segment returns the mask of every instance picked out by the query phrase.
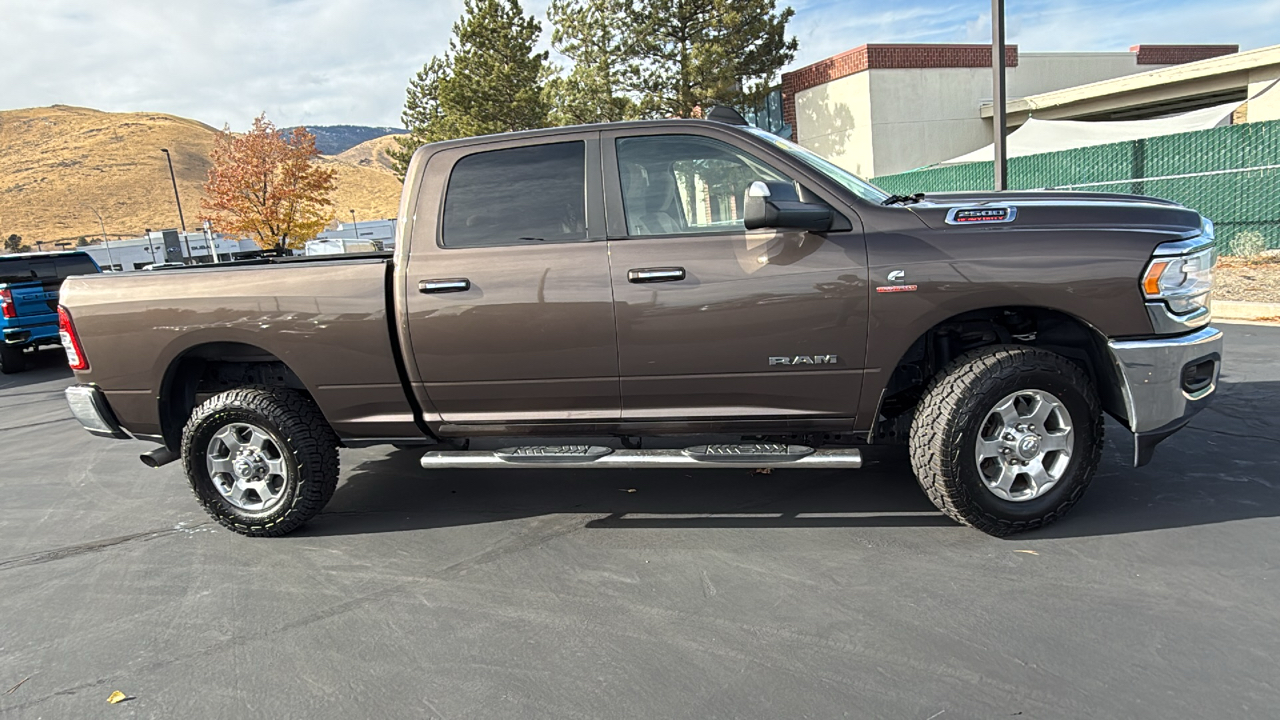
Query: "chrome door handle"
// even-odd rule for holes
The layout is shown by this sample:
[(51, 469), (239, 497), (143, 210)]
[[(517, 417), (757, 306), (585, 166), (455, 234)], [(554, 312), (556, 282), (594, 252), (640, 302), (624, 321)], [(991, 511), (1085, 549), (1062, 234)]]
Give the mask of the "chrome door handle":
[(469, 279), (463, 278), (454, 278), (452, 279), (436, 279), (420, 281), (418, 288), (420, 293), (442, 293), (461, 292), (469, 290), (471, 286)]
[(668, 282), (684, 280), (686, 276), (685, 268), (675, 267), (669, 268), (646, 268), (632, 269), (628, 271), (628, 281), (632, 283), (647, 283)]

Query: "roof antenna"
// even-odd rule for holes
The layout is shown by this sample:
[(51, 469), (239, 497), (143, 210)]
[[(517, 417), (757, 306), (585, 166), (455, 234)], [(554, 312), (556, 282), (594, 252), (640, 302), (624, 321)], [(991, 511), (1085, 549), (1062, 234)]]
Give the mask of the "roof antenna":
[(749, 124), (739, 111), (729, 106), (716, 105), (709, 108), (704, 115), (705, 119), (709, 120), (737, 126), (748, 126)]

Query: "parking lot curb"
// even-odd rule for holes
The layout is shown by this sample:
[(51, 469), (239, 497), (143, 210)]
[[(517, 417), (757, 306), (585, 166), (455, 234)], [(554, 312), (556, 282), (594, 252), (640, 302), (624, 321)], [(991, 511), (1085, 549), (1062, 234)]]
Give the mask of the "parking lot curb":
[(1253, 321), (1264, 320), (1275, 321), (1280, 320), (1280, 303), (1274, 303), (1215, 300), (1212, 305), (1214, 320), (1246, 320)]

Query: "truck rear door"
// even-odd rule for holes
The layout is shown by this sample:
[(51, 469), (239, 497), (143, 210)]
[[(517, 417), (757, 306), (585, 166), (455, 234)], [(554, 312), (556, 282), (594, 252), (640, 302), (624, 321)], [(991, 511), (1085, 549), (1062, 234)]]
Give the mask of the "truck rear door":
[(532, 422), (616, 420), (620, 413), (614, 319), (601, 185), (598, 132), (577, 132), (546, 137), (505, 139), (443, 150), (429, 158), (419, 190), (403, 284), (406, 332), (415, 365), (409, 376), (425, 407), (433, 407), (443, 421), (453, 423)]
[(616, 306), (623, 419), (637, 421), (670, 418), (737, 420), (849, 418), (857, 408), (865, 360), (868, 293), (865, 244), (859, 220), (851, 216), (847, 231), (818, 234), (801, 231), (745, 230), (741, 218), (745, 192), (754, 180), (783, 181), (794, 180), (753, 153), (752, 144), (732, 138), (656, 128), (602, 132), (613, 288)]

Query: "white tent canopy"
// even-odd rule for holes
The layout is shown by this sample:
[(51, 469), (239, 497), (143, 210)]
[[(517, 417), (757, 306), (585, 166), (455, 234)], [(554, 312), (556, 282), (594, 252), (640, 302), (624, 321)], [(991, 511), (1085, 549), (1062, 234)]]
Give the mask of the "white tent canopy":
[[(1112, 121), (1046, 120), (1031, 118), (1006, 137), (1006, 151), (1009, 158), (1112, 143), (1207, 129), (1229, 124), (1232, 114), (1243, 102), (1233, 102), (1162, 118), (1139, 120)], [(938, 164), (944, 166), (994, 160), (993, 144), (976, 150)]]

